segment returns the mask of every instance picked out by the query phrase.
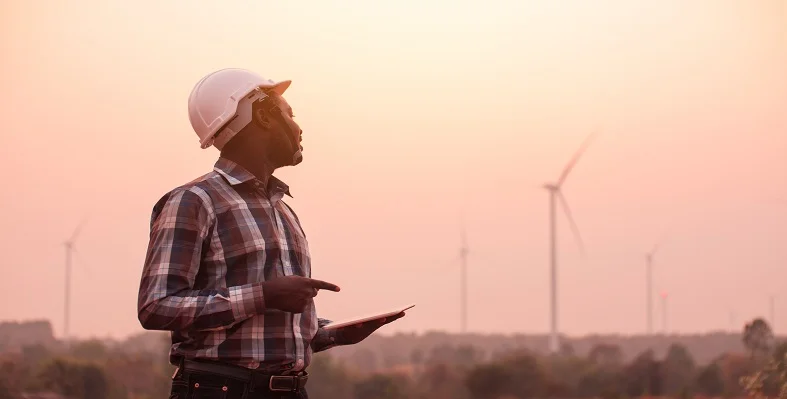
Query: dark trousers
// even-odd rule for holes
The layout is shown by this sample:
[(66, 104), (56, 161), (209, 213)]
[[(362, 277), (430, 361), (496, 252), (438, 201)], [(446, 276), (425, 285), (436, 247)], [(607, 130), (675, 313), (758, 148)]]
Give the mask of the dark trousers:
[(297, 392), (271, 392), (267, 386), (254, 386), (249, 382), (214, 374), (181, 370), (173, 379), (170, 399), (309, 399), (304, 387)]

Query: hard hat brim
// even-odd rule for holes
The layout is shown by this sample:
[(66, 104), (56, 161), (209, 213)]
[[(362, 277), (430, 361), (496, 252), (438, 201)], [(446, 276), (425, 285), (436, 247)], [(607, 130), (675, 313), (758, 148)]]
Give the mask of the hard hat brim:
[(292, 82), (291, 80), (284, 80), (269, 85), (265, 85), (261, 86), (260, 87), (264, 89), (271, 89), (275, 92), (280, 95), (283, 95), (285, 91), (289, 88)]

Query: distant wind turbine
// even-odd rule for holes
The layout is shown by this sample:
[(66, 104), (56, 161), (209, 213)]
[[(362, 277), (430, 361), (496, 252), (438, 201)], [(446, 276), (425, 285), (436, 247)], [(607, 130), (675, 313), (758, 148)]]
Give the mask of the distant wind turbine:
[(467, 241), (467, 236), (463, 217), (460, 226), (460, 244), (457, 255), (452, 256), (449, 263), (452, 269), (459, 263), (459, 268), (460, 280), (459, 291), (460, 333), (467, 333), (468, 317), (468, 260), (470, 253)]
[(461, 313), (460, 330), (463, 335), (467, 332), (467, 260), (469, 253), (465, 229), (463, 223), (461, 231), (461, 241), (459, 254), (461, 263), (460, 293), (461, 307)]
[(594, 130), (585, 140), (569, 162), (565, 167), (556, 183), (547, 183), (542, 186), (549, 192), (550, 232), (550, 302), (551, 312), (549, 346), (550, 353), (557, 353), (559, 349), (557, 318), (557, 256), (556, 215), (557, 201), (559, 200), (563, 208), (571, 227), (580, 250), (584, 255), (584, 244), (567, 202), (562, 193), (561, 188), (567, 177), (580, 158), (597, 134)]
[(65, 268), (64, 317), (64, 341), (67, 345), (69, 341), (70, 306), (71, 277), (72, 257), (76, 251), (75, 246), (76, 240), (87, 219), (83, 219), (73, 232), (70, 238), (66, 241), (64, 243), (66, 250)]
[(647, 335), (653, 335), (653, 303), (652, 305), (653, 295), (652, 291), (653, 285), (653, 270), (652, 272), (653, 264), (653, 258), (658, 250), (661, 246), (666, 238), (666, 233), (653, 247), (650, 251), (646, 253), (646, 284), (647, 308), (646, 312), (647, 316)]

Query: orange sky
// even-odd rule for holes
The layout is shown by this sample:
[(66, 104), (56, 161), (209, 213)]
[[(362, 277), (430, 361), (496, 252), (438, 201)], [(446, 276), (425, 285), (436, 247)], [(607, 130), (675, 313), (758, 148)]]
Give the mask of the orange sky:
[(669, 329), (684, 332), (728, 328), (731, 310), (739, 324), (756, 315), (768, 316), (768, 295), (777, 295), (777, 331), (787, 334), (787, 247), (787, 1), (778, 0), (562, 1), (450, 1), (224, 2), (83, 0), (78, 2), (5, 0), (0, 5), (2, 158), (7, 166), (3, 180), (1, 248), (4, 288), (0, 293), (0, 319), (48, 318), (62, 332), (63, 242), (85, 214), (91, 217), (79, 240), (73, 283), (72, 332), (79, 336), (123, 336), (141, 330), (136, 319), (136, 291), (146, 249), (150, 208), (164, 192), (211, 169), (217, 150), (201, 150), (187, 120), (186, 99), (194, 83), (207, 72), (226, 67), (247, 67), (274, 79), (293, 79), (287, 96), (304, 131), (305, 163), (276, 173), (290, 185), (313, 252), (314, 276), (341, 285), (342, 293), (323, 293), (317, 299), (320, 316), (336, 319), (412, 301), (418, 304), (406, 317), (382, 331), (459, 330), (457, 254), (462, 213), (471, 243), (469, 329), (478, 332), (546, 332), (548, 327), (547, 193), (538, 186), (554, 178), (584, 137), (597, 125), (605, 130), (571, 175), (564, 190), (587, 244), (587, 257), (581, 258), (562, 214), (559, 221), (561, 331), (574, 335), (596, 332), (644, 332), (644, 252), (670, 227), (673, 232), (656, 258), (655, 293), (669, 291)]

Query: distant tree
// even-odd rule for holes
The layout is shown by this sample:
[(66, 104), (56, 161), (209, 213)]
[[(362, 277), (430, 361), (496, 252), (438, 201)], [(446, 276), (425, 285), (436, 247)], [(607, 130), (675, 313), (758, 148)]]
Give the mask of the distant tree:
[(536, 397), (544, 395), (551, 388), (554, 393), (560, 390), (556, 387), (544, 371), (535, 357), (527, 354), (524, 355), (517, 355), (503, 361), (503, 366), (510, 370), (515, 378), (516, 383), (514, 389), (510, 393), (523, 399)]
[(474, 399), (496, 399), (501, 396), (507, 394), (511, 395), (518, 378), (511, 371), (507, 369), (501, 364), (495, 363), (478, 366), (470, 370), (465, 379), (465, 384)]
[(549, 392), (557, 396), (574, 395), (578, 391), (580, 383), (586, 371), (592, 369), (593, 365), (586, 358), (582, 358), (566, 354), (557, 356), (548, 356), (541, 359), (542, 368), (549, 377), (547, 386)]
[(406, 377), (395, 374), (374, 374), (356, 383), (354, 387), (354, 399), (406, 399), (410, 397), (408, 390), (409, 385)]
[(551, 382), (540, 366), (538, 361), (533, 355), (521, 353), (494, 363), (480, 365), (470, 370), (465, 379), (465, 384), (474, 398), (483, 399), (496, 399), (507, 394), (522, 399), (534, 398), (546, 394), (550, 388)]
[(424, 359), (424, 353), (422, 349), (418, 348), (415, 348), (411, 351), (410, 356), (410, 362), (415, 365), (420, 365), (423, 363)]
[(700, 370), (696, 378), (695, 384), (697, 392), (710, 397), (717, 397), (723, 394), (725, 389), (725, 384), (721, 369), (717, 363), (713, 362), (700, 369)]
[(342, 365), (326, 353), (319, 353), (315, 355), (309, 368), (309, 386), (308, 391), (311, 399), (351, 398), (353, 394), (353, 383), (351, 378)]
[(575, 350), (573, 346), (570, 342), (564, 341), (563, 341), (560, 346), (559, 353), (561, 356), (568, 357), (574, 357), (576, 354)]
[(94, 364), (72, 361), (61, 359), (54, 359), (43, 365), (38, 377), (42, 388), (54, 392), (61, 394), (70, 398), (81, 399), (107, 399), (109, 390), (106, 376), (102, 368)]
[(623, 353), (620, 347), (616, 345), (601, 343), (592, 347), (588, 355), (588, 358), (590, 362), (596, 365), (607, 368), (620, 368), (623, 364)]
[(662, 392), (662, 382), (660, 364), (656, 360), (652, 350), (647, 350), (638, 355), (625, 369), (623, 373), (626, 383), (625, 391), (627, 395), (632, 397), (645, 395), (652, 396), (659, 396)]
[(595, 365), (589, 369), (584, 371), (579, 380), (576, 390), (576, 396), (582, 398), (592, 398), (615, 399), (620, 398), (623, 392), (621, 377), (617, 371)]
[(23, 361), (29, 365), (38, 365), (52, 358), (53, 354), (51, 350), (47, 347), (38, 343), (33, 345), (27, 345), (22, 347), (22, 353)]
[(103, 369), (96, 365), (92, 364), (86, 364), (81, 367), (81, 376), (83, 384), (84, 394), (84, 399), (107, 399), (109, 391), (109, 385)]
[(695, 372), (695, 362), (685, 346), (678, 344), (672, 344), (669, 348), (666, 356), (662, 364), (663, 380), (663, 388), (662, 392), (672, 397), (679, 396), (687, 392), (692, 392)]
[(366, 372), (376, 372), (379, 367), (379, 362), (376, 353), (367, 348), (359, 348), (350, 356), (350, 360), (354, 366), (355, 366), (360, 370)]
[(96, 339), (78, 342), (73, 345), (70, 352), (73, 357), (85, 360), (94, 361), (99, 361), (104, 360), (107, 356), (107, 349), (104, 343)]
[[(773, 356), (772, 356), (774, 364), (776, 364), (776, 371), (780, 373), (787, 373), (787, 341), (781, 342), (776, 345), (773, 352)], [(787, 375), (784, 377), (787, 378)]]
[(158, 363), (158, 358), (150, 354), (140, 353), (135, 354), (125, 353), (115, 353), (106, 360), (104, 367), (108, 377), (116, 389), (115, 395), (118, 396), (121, 391), (132, 395), (139, 396), (147, 394), (153, 397), (166, 397), (170, 390), (172, 371), (168, 371), (163, 364)]
[(481, 361), (484, 354), (476, 347), (472, 345), (459, 345), (454, 352), (454, 361), (461, 365), (465, 365), (470, 366)]
[(761, 318), (757, 318), (746, 324), (743, 333), (743, 342), (753, 358), (757, 357), (760, 358), (767, 356), (770, 352), (773, 346), (774, 337), (771, 328), (765, 320)]
[(729, 353), (720, 357), (715, 361), (718, 365), (721, 371), (725, 387), (724, 390), (726, 396), (738, 396), (744, 394), (744, 390), (741, 386), (741, 379), (754, 373), (756, 369), (753, 361), (750, 356), (743, 354)]
[(408, 360), (405, 354), (401, 353), (394, 352), (392, 353), (388, 353), (382, 356), (383, 369), (391, 369), (403, 365), (408, 364)]
[(21, 381), (18, 380), (19, 377), (17, 364), (11, 361), (0, 362), (0, 398), (15, 398), (19, 396), (19, 386)]
[(749, 397), (760, 399), (761, 398), (772, 398), (787, 399), (787, 343), (781, 343), (776, 346), (769, 362), (760, 369), (740, 379), (741, 385)]
[(471, 398), (469, 391), (463, 383), (462, 379), (464, 375), (462, 371), (449, 365), (443, 364), (437, 364), (426, 368), (423, 372), (416, 374), (417, 398), (423, 398), (436, 399), (440, 398), (451, 399), (467, 399)]

